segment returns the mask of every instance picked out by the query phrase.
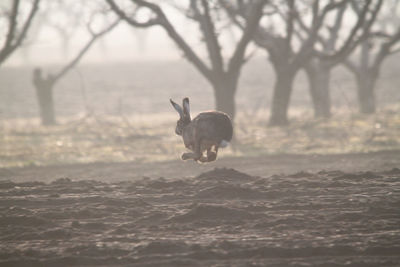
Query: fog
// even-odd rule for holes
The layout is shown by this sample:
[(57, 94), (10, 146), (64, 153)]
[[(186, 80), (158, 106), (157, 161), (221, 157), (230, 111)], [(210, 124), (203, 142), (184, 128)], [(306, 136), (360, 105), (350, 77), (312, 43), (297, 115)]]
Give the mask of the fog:
[[(111, 63), (123, 63), (132, 62), (176, 60), (181, 59), (179, 52), (161, 28), (141, 29), (136, 29), (129, 26), (125, 23), (122, 23), (109, 34), (105, 36), (95, 44), (82, 60), (81, 64), (91, 64), (98, 63), (102, 64)], [(37, 21), (32, 33), (27, 36), (29, 45), (18, 51), (3, 65), (6, 66), (18, 66), (51, 64), (54, 65), (61, 64), (73, 56), (74, 52), (79, 51), (89, 37), (84, 24), (87, 23), (87, 19), (81, 19), (72, 23), (77, 25), (71, 25), (71, 18), (61, 10), (57, 13), (48, 15), (50, 21), (57, 21), (52, 25), (46, 25), (46, 22)], [(192, 28), (183, 22), (183, 18), (179, 12), (171, 10), (174, 23), (180, 31), (184, 32), (185, 36), (194, 36), (191, 32)], [(68, 35), (67, 43), (61, 38), (57, 28), (59, 24), (64, 28)], [(60, 12), (64, 17), (59, 21)], [(65, 50), (66, 47), (68, 51), (66, 55)], [(98, 22), (100, 28), (102, 23)]]
[(317, 0), (294, 1), (268, 0), (235, 1), (113, 0), (7, 0), (0, 3), (0, 232), (0, 266), (381, 266), (399, 266), (400, 219), (398, 212), (400, 199), (400, 2), (396, 0), (339, 1)]

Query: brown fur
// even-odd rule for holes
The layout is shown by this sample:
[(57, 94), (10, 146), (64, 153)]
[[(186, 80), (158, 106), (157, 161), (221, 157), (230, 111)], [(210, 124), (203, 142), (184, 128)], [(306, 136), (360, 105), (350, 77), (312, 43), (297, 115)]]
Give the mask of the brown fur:
[[(183, 109), (181, 107), (171, 100), (171, 103), (180, 115), (180, 120), (177, 121), (176, 133), (182, 135), (185, 147), (194, 152), (182, 153), (182, 160), (193, 159), (202, 162), (208, 162), (216, 160), (219, 147), (223, 139), (227, 142), (231, 141), (233, 133), (233, 129), (231, 120), (227, 114), (217, 111), (213, 111), (203, 112), (198, 115), (192, 120), (190, 119), (189, 106), (189, 99), (185, 98), (183, 101)], [(207, 152), (205, 157), (203, 152)]]

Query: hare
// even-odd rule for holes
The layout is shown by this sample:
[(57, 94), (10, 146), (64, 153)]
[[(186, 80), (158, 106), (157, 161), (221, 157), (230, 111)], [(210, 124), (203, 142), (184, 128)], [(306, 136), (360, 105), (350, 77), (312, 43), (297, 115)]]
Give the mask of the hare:
[[(227, 114), (219, 111), (208, 111), (200, 113), (192, 120), (190, 114), (189, 98), (184, 98), (183, 101), (182, 107), (170, 99), (170, 101), (175, 110), (179, 113), (180, 118), (177, 122), (177, 125), (175, 131), (176, 134), (182, 136), (185, 147), (194, 152), (184, 153), (181, 155), (182, 160), (192, 159), (203, 163), (206, 162), (210, 162), (216, 160), (219, 147), (220, 148), (226, 147), (232, 139), (233, 129), (231, 120)], [(202, 153), (207, 152), (206, 158)]]

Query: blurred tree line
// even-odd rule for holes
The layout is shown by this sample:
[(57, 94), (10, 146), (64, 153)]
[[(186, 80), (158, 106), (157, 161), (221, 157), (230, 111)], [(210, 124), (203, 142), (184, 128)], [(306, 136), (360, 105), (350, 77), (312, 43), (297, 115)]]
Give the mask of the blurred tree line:
[[(357, 85), (357, 91), (360, 113), (373, 114), (376, 109), (375, 88), (383, 62), (389, 57), (400, 50), (400, 7), (399, 0), (209, 0), (166, 1), (133, 0), (71, 1), (63, 0), (11, 0), (0, 3), (0, 67), (18, 49), (29, 49), (29, 44), (43, 27), (51, 27), (56, 30), (63, 41), (64, 52), (70, 54), (68, 47), (69, 39), (77, 28), (85, 28), (87, 37), (71, 60), (64, 62), (59, 70), (44, 74), (39, 66), (33, 72), (33, 85), (36, 91), (41, 119), (44, 125), (56, 124), (54, 109), (53, 90), (57, 82), (76, 65), (92, 46), (96, 42), (123, 22), (134, 28), (142, 28), (161, 27), (185, 57), (213, 87), (216, 109), (226, 112), (234, 119), (236, 113), (235, 96), (242, 68), (254, 53), (248, 51), (255, 47), (264, 50), (275, 73), (275, 79), (271, 106), (270, 125), (279, 126), (289, 124), (288, 111), (295, 78), (300, 70), (304, 70), (309, 81), (309, 91), (312, 101), (315, 116), (328, 119), (331, 115), (330, 80), (332, 69), (342, 64), (353, 74)], [(197, 34), (204, 46), (200, 48), (191, 45), (186, 36), (178, 31), (170, 9), (183, 14), (188, 21), (197, 25)]]

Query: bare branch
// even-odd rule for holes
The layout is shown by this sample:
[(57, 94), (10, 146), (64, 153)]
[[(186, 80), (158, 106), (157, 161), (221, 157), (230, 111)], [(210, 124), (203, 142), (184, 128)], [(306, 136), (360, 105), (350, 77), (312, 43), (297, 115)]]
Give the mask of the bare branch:
[(391, 51), (391, 49), (394, 45), (400, 41), (400, 28), (398, 28), (397, 32), (394, 34), (392, 36), (389, 40), (381, 45), (379, 50), (372, 65), (372, 66), (377, 67), (379, 67), (382, 63), (386, 57), (390, 55), (400, 51), (400, 48), (399, 48), (395, 50)]
[(234, 8), (230, 1), (224, 0), (220, 0), (219, 2), (224, 9), (231, 20), (236, 26), (242, 30), (245, 28), (245, 24), (244, 26), (243, 23), (238, 20), (238, 13), (243, 13), (242, 11), (243, 7)]
[(17, 29), (18, 19), (18, 14), (20, 11), (20, 0), (14, 0), (13, 3), (9, 18), (9, 25), (5, 41), (3, 46), (0, 52), (0, 64), (9, 56), (14, 52), (16, 48), (20, 46), (22, 42), (25, 38), (27, 34), (27, 32), (31, 25), (34, 17), (37, 12), (40, 0), (34, 0), (34, 1), (30, 10), (27, 18), (23, 25), (19, 34), (16, 33)]
[[(316, 51), (314, 53), (322, 59), (329, 61), (334, 64), (344, 60), (360, 43), (368, 37), (370, 33), (370, 29), (372, 25), (375, 21), (378, 13), (382, 5), (382, 0), (378, 0), (377, 4), (373, 7), (370, 19), (366, 20), (367, 15), (370, 10), (370, 6), (373, 0), (366, 0), (364, 6), (360, 12), (357, 22), (352, 29), (350, 33), (341, 47), (336, 52), (327, 54)], [(362, 29), (362, 33), (357, 37), (357, 33)]]
[(330, 36), (329, 37), (326, 43), (327, 49), (328, 50), (334, 50), (338, 39), (339, 34), (339, 30), (341, 29), (343, 21), (344, 14), (346, 9), (346, 5), (342, 5), (338, 10), (336, 14), (334, 25), (330, 28), (329, 29)]
[[(367, 0), (361, 13), (359, 14), (357, 22), (353, 28), (352, 29), (348, 37), (342, 46), (335, 55), (331, 56), (332, 57), (338, 57), (336, 58), (344, 57), (352, 51), (350, 48), (352, 44), (355, 48), (354, 44), (358, 42), (354, 40), (357, 32), (361, 29), (364, 24), (366, 16), (369, 10), (369, 7), (372, 1), (373, 0)], [(382, 1), (383, 0), (379, 0), (378, 5), (374, 12), (375, 14), (376, 15), (380, 8)], [(366, 36), (367, 30), (368, 32), (369, 28), (367, 25), (363, 30), (364, 32), (363, 36)], [(361, 40), (360, 38), (359, 41)]]
[[(145, 28), (153, 26), (158, 25), (161, 23), (158, 17), (156, 18), (150, 18), (148, 21), (144, 22), (139, 22), (133, 18), (127, 15), (126, 14), (125, 12), (120, 9), (114, 1), (115, 0), (106, 0), (110, 7), (120, 18), (124, 20), (131, 25), (135, 27), (141, 28)], [(142, 5), (148, 7), (148, 5)], [(144, 1), (140, 1), (138, 2), (142, 2)]]
[(58, 80), (63, 76), (77, 64), (80, 60), (87, 52), (97, 39), (109, 32), (117, 26), (120, 21), (121, 20), (117, 20), (103, 30), (97, 33), (92, 32), (91, 34), (91, 38), (76, 56), (76, 57), (69, 62), (60, 72), (52, 77), (54, 83)]
[(13, 2), (13, 3), (9, 18), (9, 25), (7, 36), (2, 50), (12, 46), (12, 42), (14, 41), (14, 37), (16, 29), (17, 23), (17, 18), (18, 14), (19, 6), (20, 1), (18, 0), (14, 1)]
[(244, 57), (246, 48), (248, 44), (253, 38), (254, 34), (255, 34), (259, 27), (259, 22), (263, 14), (263, 8), (268, 0), (258, 0), (257, 2), (252, 4), (251, 10), (247, 18), (247, 22), (245, 27), (243, 31), (243, 34), (230, 61), (228, 65), (228, 72), (238, 72), (243, 62)]
[(311, 54), (314, 52), (314, 46), (317, 41), (320, 40), (318, 35), (326, 16), (332, 11), (346, 4), (346, 1), (332, 2), (328, 4), (320, 11), (319, 1), (317, 0), (313, 2), (312, 11), (312, 24), (306, 41), (302, 43), (300, 48), (293, 60), (294, 69), (298, 69), (302, 67), (307, 60), (311, 58)]
[(315, 28), (317, 26), (317, 22), (319, 9), (319, 2), (320, 2), (319, 0), (315, 0), (312, 6), (312, 28)]
[(141, 7), (145, 7), (151, 9), (157, 17), (150, 22), (145, 24), (141, 23), (137, 24), (138, 22), (134, 20), (129, 17), (115, 4), (114, 0), (106, 0), (110, 6), (113, 11), (121, 18), (126, 21), (133, 26), (138, 27), (150, 27), (155, 25), (159, 25), (163, 27), (166, 31), (169, 36), (182, 51), (189, 61), (193, 63), (196, 67), (203, 75), (207, 79), (211, 81), (213, 78), (209, 69), (206, 65), (200, 58), (175, 29), (159, 6), (158, 5), (141, 0), (131, 0), (131, 2), (140, 6)]
[(215, 71), (222, 73), (223, 71), (223, 61), (221, 53), (221, 49), (216, 32), (215, 31), (215, 27), (211, 18), (209, 5), (207, 0), (201, 0), (202, 5), (204, 10), (204, 14), (201, 14), (198, 8), (197, 4), (197, 0), (191, 0), (191, 8), (195, 13), (195, 17), (199, 24), (204, 36), (204, 40), (206, 44), (207, 49), (212, 66)]
[(292, 49), (292, 48), (291, 44), (293, 35), (294, 27), (294, 22), (296, 15), (294, 0), (288, 0), (289, 11), (288, 12), (288, 16), (286, 19), (287, 23), (286, 24), (286, 47), (287, 53), (291, 53)]
[(29, 28), (36, 13), (39, 7), (39, 1), (41, 0), (35, 0), (33, 4), (32, 8), (29, 14), (27, 19), (24, 24), (18, 38), (15, 43), (14, 46), (18, 47), (22, 42), (26, 35)]
[[(307, 26), (300, 15), (297, 12), (295, 18), (295, 19), (300, 29), (301, 29), (308, 34), (310, 34), (311, 29), (308, 27)], [(284, 18), (284, 15), (281, 13), (277, 13), (282, 17), (280, 18)]]

